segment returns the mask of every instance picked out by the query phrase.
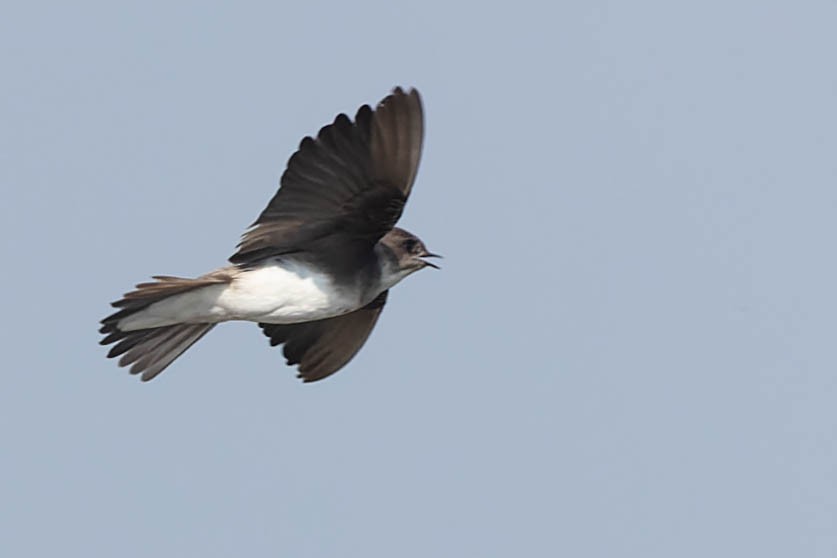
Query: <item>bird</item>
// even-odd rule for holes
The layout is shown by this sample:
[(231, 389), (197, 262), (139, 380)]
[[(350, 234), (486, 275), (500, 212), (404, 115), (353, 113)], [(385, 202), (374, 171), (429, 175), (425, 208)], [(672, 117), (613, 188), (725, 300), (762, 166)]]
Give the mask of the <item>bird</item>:
[(144, 381), (152, 380), (219, 323), (238, 320), (257, 323), (272, 346), (281, 346), (288, 365), (295, 365), (302, 382), (320, 381), (344, 367), (364, 345), (385, 306), (390, 289), (407, 276), (426, 267), (440, 269), (428, 259), (442, 256), (429, 252), (419, 237), (397, 226), (417, 175), (423, 145), (424, 119), (422, 99), (417, 89), (396, 87), (373, 108), (363, 104), (352, 119), (343, 112), (312, 137), (306, 136), (288, 161), (275, 194), (256, 220), (246, 229), (228, 265), (195, 278), (157, 275), (110, 304), (117, 310), (100, 321), (101, 345), (112, 345), (107, 355)]

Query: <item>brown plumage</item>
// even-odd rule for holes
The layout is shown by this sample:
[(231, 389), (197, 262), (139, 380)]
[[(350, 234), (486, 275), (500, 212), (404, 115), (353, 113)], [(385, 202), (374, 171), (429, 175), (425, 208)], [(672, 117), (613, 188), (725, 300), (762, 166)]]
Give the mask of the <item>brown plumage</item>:
[(361, 309), (338, 317), (298, 324), (283, 325), (259, 323), (265, 335), (270, 338), (271, 346), (284, 344), (283, 353), (289, 366), (298, 364), (298, 377), (307, 383), (320, 380), (336, 372), (348, 363), (362, 347), (375, 325), (386, 301), (388, 291), (384, 291), (374, 300)]
[[(353, 121), (343, 113), (318, 131), (316, 138), (305, 137), (289, 160), (277, 193), (243, 236), (229, 266), (194, 279), (157, 276), (154, 282), (142, 283), (111, 305), (118, 309), (101, 321), (102, 345), (114, 344), (107, 357), (120, 357), (118, 364), (150, 381), (223, 319), (257, 320), (273, 346), (283, 344), (288, 364), (298, 364), (300, 378), (307, 382), (323, 379), (346, 365), (362, 347), (374, 327), (386, 301), (388, 289), (406, 275), (431, 264), (420, 259), (431, 255), (414, 235), (393, 227), (400, 217), (416, 177), (422, 149), (424, 127), (422, 101), (417, 91), (396, 88), (375, 107), (361, 106)], [(333, 284), (333, 317), (293, 323), (267, 323), (235, 307), (228, 314), (194, 313), (194, 300), (183, 294), (206, 287), (209, 298), (219, 296), (211, 287), (230, 283), (231, 299), (243, 288), (236, 278), (248, 279), (265, 267), (282, 265), (286, 258), (311, 266), (303, 274), (313, 271), (327, 275)], [(361, 303), (377, 298), (349, 313), (339, 300), (341, 290), (354, 289)], [(243, 296), (262, 301), (266, 290), (246, 291)], [(267, 314), (268, 318), (282, 321), (286, 316)], [(162, 309), (177, 307), (174, 317)], [(170, 307), (162, 303), (175, 296)]]
[(105, 345), (116, 343), (109, 351), (108, 358), (120, 356), (119, 366), (132, 365), (129, 371), (133, 374), (140, 374), (143, 381), (152, 380), (178, 357), (213, 328), (215, 324), (180, 324), (155, 328), (126, 331), (120, 330), (117, 325), (120, 320), (148, 307), (171, 296), (209, 285), (230, 283), (238, 270), (231, 266), (214, 271), (196, 279), (167, 276), (154, 276), (155, 281), (137, 284), (135, 290), (126, 293), (120, 300), (113, 302), (112, 306), (120, 309), (101, 321), (100, 333), (106, 335), (99, 343)]
[(358, 109), (354, 123), (344, 114), (337, 115), (333, 123), (322, 128), (316, 138), (306, 137), (289, 161), (280, 181), (281, 187), (241, 240), (238, 251), (230, 259), (231, 263), (244, 264), (275, 255), (306, 250), (316, 254), (342, 255), (353, 265), (359, 251), (369, 251), (397, 222), (409, 195), (417, 172), (423, 141), (423, 113), (420, 96), (416, 90), (405, 91), (398, 87), (373, 110), (367, 104)]

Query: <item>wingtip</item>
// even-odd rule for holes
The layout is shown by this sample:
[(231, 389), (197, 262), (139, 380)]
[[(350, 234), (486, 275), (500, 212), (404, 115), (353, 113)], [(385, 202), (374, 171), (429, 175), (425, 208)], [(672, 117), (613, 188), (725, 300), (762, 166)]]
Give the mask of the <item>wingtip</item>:
[(392, 88), (392, 94), (397, 95), (402, 95), (407, 96), (414, 95), (418, 95), (419, 93), (417, 88), (412, 86), (404, 87), (398, 85)]

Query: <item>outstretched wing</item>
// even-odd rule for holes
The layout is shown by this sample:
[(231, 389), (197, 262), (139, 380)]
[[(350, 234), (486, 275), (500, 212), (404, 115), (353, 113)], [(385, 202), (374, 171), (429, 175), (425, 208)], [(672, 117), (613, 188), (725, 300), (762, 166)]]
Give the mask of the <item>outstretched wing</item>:
[(235, 264), (245, 264), (270, 256), (325, 246), (338, 250), (341, 243), (371, 247), (395, 225), (407, 200), (418, 169), (423, 139), (423, 111), (419, 93), (414, 89), (407, 91), (397, 88), (380, 102), (374, 111), (367, 105), (360, 107), (353, 122), (344, 114), (338, 115), (333, 123), (322, 128), (316, 138), (306, 137), (290, 160), (280, 182), (280, 188), (266, 208), (241, 239), (237, 252), (229, 260)]
[(337, 317), (305, 323), (285, 325), (259, 323), (272, 346), (284, 344), (283, 353), (289, 365), (298, 364), (298, 375), (305, 383), (320, 380), (336, 372), (348, 363), (362, 347), (375, 325), (386, 301), (388, 291), (384, 291), (373, 301), (359, 310)]

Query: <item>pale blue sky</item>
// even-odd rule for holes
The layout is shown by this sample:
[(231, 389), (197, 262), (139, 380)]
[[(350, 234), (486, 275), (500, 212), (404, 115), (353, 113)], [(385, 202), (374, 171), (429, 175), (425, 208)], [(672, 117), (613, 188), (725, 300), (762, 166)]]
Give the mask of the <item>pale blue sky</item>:
[[(829, 2), (517, 2), (491, 7), (476, 3), (150, 3), (128, 7), (115, 3), (15, 3), (0, 16), (0, 225), (4, 258), (2, 343), (4, 388), (0, 392), (0, 556), (190, 556), (387, 557), (470, 556), (837, 557), (837, 294), (837, 135), (836, 4)], [(254, 325), (232, 324), (219, 327), (154, 382), (141, 384), (106, 358), (95, 331), (111, 300), (151, 274), (196, 275), (224, 263), (241, 233), (267, 203), (297, 142), (342, 112), (379, 100), (395, 84), (420, 88), (428, 121), (424, 160), (402, 224), (446, 257), (443, 270), (418, 273), (397, 287), (368, 345), (348, 367), (323, 383), (302, 385)]]

